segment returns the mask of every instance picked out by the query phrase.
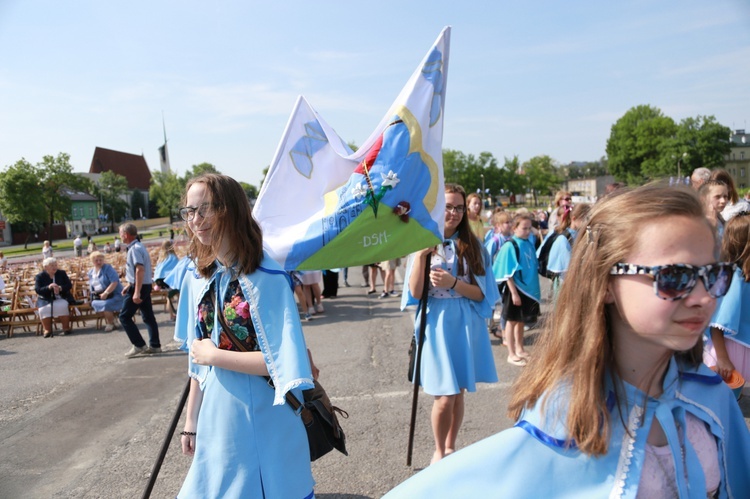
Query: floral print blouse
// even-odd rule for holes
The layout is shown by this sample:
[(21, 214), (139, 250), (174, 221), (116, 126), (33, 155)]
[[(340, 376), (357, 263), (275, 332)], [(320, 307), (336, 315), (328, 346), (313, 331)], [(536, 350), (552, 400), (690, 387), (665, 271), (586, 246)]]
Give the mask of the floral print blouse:
[(243, 294), (239, 281), (235, 279), (228, 284), (226, 293), (221, 301), (225, 323), (229, 326), (229, 332), (222, 327), (220, 320), (215, 320), (215, 294), (216, 282), (212, 283), (210, 291), (205, 294), (198, 305), (198, 324), (202, 338), (211, 338), (215, 323), (221, 328), (220, 339), (218, 348), (226, 350), (241, 351), (259, 351), (256, 333), (250, 315), (249, 305)]

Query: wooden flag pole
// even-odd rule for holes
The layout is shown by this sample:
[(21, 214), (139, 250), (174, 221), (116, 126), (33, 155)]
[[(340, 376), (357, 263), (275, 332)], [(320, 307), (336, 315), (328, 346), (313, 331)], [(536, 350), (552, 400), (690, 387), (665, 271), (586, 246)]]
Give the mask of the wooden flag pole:
[(428, 297), (431, 254), (428, 253), (425, 264), (422, 293), (419, 304), (420, 326), (418, 331), (415, 370), (413, 377), (414, 381), (412, 405), (409, 434), (406, 465), (411, 466), (412, 462), (413, 442), (414, 438), (420, 379), (422, 348), (425, 336), (427, 296)]

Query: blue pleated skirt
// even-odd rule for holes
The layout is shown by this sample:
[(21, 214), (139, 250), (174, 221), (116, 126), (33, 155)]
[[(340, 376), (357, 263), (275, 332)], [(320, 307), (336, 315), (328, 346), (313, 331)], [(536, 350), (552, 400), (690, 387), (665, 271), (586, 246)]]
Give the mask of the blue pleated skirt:
[[(429, 297), (427, 307), (427, 320), (426, 333), (421, 361), (420, 383), (426, 393), (433, 395), (456, 395), (463, 389), (471, 392), (476, 391), (476, 383), (482, 382), (489, 383), (498, 382), (486, 321), (475, 312), (468, 298), (445, 298)], [(420, 325), (419, 313), (415, 325), (417, 332)]]
[(306, 498), (312, 496), (314, 483), (312, 476), (307, 436), (302, 422), (289, 405), (272, 406), (274, 392), (264, 378), (213, 367), (207, 378), (196, 431), (196, 450), (192, 464), (178, 497), (183, 498)]

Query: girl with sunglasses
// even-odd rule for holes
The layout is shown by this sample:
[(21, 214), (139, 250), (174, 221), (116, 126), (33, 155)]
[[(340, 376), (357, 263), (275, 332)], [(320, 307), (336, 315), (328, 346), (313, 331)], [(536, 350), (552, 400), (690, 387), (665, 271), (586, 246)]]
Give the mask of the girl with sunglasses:
[(710, 323), (710, 333), (712, 345), (707, 348), (703, 360), (708, 366), (715, 366), (717, 372), (727, 380), (735, 369), (747, 380), (750, 378), (750, 212), (746, 211), (736, 215), (727, 223), (722, 245), (722, 258), (727, 261), (736, 263), (737, 267), (727, 294), (722, 298)]
[(508, 413), (518, 421), (515, 426), (459, 452), (404, 483), (385, 497), (620, 497), (721, 498), (745, 496), (750, 489), (750, 433), (735, 398), (720, 377), (701, 363), (702, 336), (719, 297), (725, 294), (733, 277), (733, 265), (717, 263), (714, 247), (715, 234), (703, 214), (701, 203), (689, 189), (649, 185), (632, 190), (619, 190), (593, 207), (588, 225), (573, 249), (571, 263), (553, 314), (540, 338), (539, 350), (516, 381)]
[[(498, 381), (486, 320), (492, 316), (494, 305), (497, 300), (497, 290), (490, 268), (489, 256), (470, 229), (466, 212), (466, 196), (462, 187), (455, 184), (445, 184), (446, 205), (444, 233), (445, 241), (437, 248), (428, 248), (410, 256), (405, 280), (408, 284), (402, 298), (402, 309), (409, 305), (417, 305), (423, 293), (427, 292), (426, 326), (421, 358), (420, 383), (426, 393), (434, 396), (431, 418), (435, 443), (435, 449), (432, 459), (433, 464), (455, 450), (457, 435), (463, 420), (464, 410), (464, 391), (474, 392), (478, 382), (493, 383)], [(428, 255), (430, 255), (429, 289), (424, 290), (424, 274)], [(414, 331), (420, 328), (420, 316), (418, 312)]]
[(549, 217), (548, 226), (548, 230), (552, 231), (556, 229), (560, 222), (560, 219), (558, 215), (558, 209), (562, 206), (568, 206), (572, 207), (572, 193), (567, 191), (563, 191), (561, 190), (556, 193), (554, 200), (554, 205)]

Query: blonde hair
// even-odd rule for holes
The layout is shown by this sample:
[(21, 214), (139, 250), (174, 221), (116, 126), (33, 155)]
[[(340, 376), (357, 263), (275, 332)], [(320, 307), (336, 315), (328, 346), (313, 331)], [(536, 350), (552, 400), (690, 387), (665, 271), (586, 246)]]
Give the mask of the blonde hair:
[(511, 222), (513, 218), (509, 212), (504, 211), (494, 212), (491, 219), (493, 226), (499, 225), (505, 222)]
[(572, 193), (568, 191), (559, 190), (555, 195), (554, 202), (555, 207), (560, 206), (560, 203), (563, 198), (567, 196), (571, 196), (572, 198)]
[(102, 252), (98, 251), (94, 251), (89, 254), (89, 258), (92, 263), (96, 257), (103, 257), (105, 256)]
[[(516, 380), (509, 408), (509, 416), (517, 419), (523, 409), (533, 407), (543, 395), (561, 389), (568, 390), (560, 411), (566, 412), (566, 427), (569, 437), (584, 454), (598, 456), (606, 454), (612, 422), (606, 405), (605, 380), (608, 374), (615, 380), (620, 379), (613, 351), (610, 323), (609, 305), (604, 302), (612, 266), (623, 261), (637, 244), (640, 226), (660, 219), (677, 216), (699, 219), (709, 227), (700, 202), (693, 190), (685, 187), (668, 187), (662, 184), (650, 184), (636, 189), (619, 189), (592, 208), (588, 227), (580, 232), (574, 246), (570, 265), (551, 318), (547, 322), (541, 335), (538, 352)], [(703, 345), (701, 339), (691, 350), (674, 354), (680, 361), (695, 366), (701, 363)], [(620, 381), (615, 382), (615, 398), (620, 399)], [(547, 409), (543, 401), (541, 411)]]
[(170, 254), (176, 256), (176, 253), (174, 245), (171, 240), (165, 240), (161, 245), (158, 256), (157, 263), (160, 263), (165, 260)]
[(727, 222), (722, 240), (721, 259), (728, 262), (736, 263), (741, 270), (744, 278), (746, 282), (750, 282), (750, 212), (740, 212)]

